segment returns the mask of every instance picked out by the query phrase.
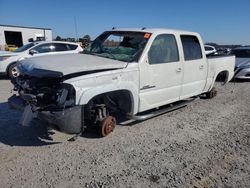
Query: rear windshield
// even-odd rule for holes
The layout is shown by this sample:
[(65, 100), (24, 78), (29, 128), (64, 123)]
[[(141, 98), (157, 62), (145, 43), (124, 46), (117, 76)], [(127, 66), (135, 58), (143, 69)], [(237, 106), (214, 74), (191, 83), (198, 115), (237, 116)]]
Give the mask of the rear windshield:
[(234, 55), (239, 58), (250, 58), (250, 49), (234, 49), (236, 50), (232, 50), (231, 53), (233, 55)]
[(128, 62), (132, 62), (133, 61), (138, 62), (138, 61), (145, 46), (147, 42), (151, 35), (150, 33), (138, 32), (127, 32), (115, 31), (111, 31), (109, 32), (105, 32), (98, 37), (87, 47), (84, 49), (83, 53), (117, 60), (122, 61)]

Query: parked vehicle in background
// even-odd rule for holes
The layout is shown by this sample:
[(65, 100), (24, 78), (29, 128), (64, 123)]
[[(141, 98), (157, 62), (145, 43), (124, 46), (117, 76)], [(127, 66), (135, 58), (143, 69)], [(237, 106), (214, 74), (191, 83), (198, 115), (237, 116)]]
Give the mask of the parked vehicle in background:
[[(182, 100), (201, 95), (207, 98), (213, 98), (216, 93), (214, 86), (216, 78), (221, 74), (225, 75), (223, 82), (227, 82), (234, 76), (235, 56), (206, 58), (203, 43), (199, 34), (194, 32), (164, 29), (144, 29), (116, 29), (105, 32), (98, 37), (84, 50), (82, 54), (47, 56), (22, 60), (18, 65), (20, 73), (14, 84), (14, 89), (19, 95), (13, 95), (9, 100), (10, 106), (17, 109), (25, 109), (23, 114), (32, 113), (37, 113), (37, 117), (53, 125), (61, 131), (68, 133), (80, 133), (90, 126), (99, 126), (100, 135), (105, 136), (112, 132), (116, 124), (116, 114), (124, 115), (133, 120), (144, 120), (181, 107), (187, 104)], [(151, 111), (156, 108), (159, 111)]]
[(229, 55), (231, 53), (231, 49), (229, 48), (225, 48), (225, 55)]
[(205, 49), (205, 54), (208, 56), (213, 55), (217, 55), (217, 51), (216, 48), (210, 45), (204, 45)]
[(240, 47), (233, 49), (231, 52), (231, 54), (236, 56), (235, 72), (235, 76), (234, 77), (238, 79), (250, 79), (250, 47)]
[(0, 56), (3, 55), (12, 54), (13, 52), (2, 50), (0, 52)]
[(216, 51), (217, 49), (217, 54), (215, 55), (229, 55), (231, 51), (231, 49), (229, 48), (217, 48)]
[(49, 41), (51, 42), (46, 41), (42, 41), (40, 42), (32, 42), (25, 45), (15, 50), (11, 53), (9, 52), (5, 52), (1, 51), (0, 56), (0, 74), (6, 75), (12, 78), (12, 77), (16, 77), (18, 73), (16, 69), (16, 65), (18, 61), (28, 58), (41, 56), (48, 55), (63, 54), (78, 53), (82, 51), (83, 50), (80, 45), (76, 43), (65, 42)]
[(6, 45), (5, 50), (8, 51), (15, 51), (18, 47), (14, 45)]

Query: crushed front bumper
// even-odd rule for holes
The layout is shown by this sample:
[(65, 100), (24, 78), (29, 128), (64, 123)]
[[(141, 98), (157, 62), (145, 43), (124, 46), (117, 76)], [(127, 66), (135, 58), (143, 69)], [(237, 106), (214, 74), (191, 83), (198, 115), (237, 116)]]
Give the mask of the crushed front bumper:
[[(77, 134), (82, 132), (83, 131), (84, 113), (83, 109), (84, 110), (83, 106), (74, 106), (69, 108), (55, 111), (36, 111), (37, 115), (37, 118), (51, 125), (60, 131), (63, 132), (70, 134)], [(10, 107), (10, 108), (15, 109), (21, 111), (23, 111), (27, 105), (27, 104), (21, 97), (14, 95), (8, 99), (8, 103)]]
[(82, 132), (83, 130), (83, 121), (84, 123), (83, 116), (83, 110), (82, 106), (75, 106), (73, 107), (58, 111), (39, 111), (37, 115), (38, 119), (40, 119), (54, 126), (55, 126), (55, 128), (62, 132), (64, 132), (70, 134), (77, 134)]

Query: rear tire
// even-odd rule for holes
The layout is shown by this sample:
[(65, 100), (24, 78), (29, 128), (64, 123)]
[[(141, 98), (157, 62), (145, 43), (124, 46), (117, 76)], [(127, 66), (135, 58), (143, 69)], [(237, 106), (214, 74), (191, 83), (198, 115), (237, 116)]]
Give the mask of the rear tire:
[(12, 78), (16, 78), (18, 75), (17, 69), (16, 66), (17, 68), (17, 63), (15, 63), (11, 64), (8, 68), (8, 72), (7, 70), (8, 77), (12, 79)]
[(217, 94), (217, 90), (213, 87), (209, 92), (205, 93), (206, 98), (209, 99), (214, 98)]

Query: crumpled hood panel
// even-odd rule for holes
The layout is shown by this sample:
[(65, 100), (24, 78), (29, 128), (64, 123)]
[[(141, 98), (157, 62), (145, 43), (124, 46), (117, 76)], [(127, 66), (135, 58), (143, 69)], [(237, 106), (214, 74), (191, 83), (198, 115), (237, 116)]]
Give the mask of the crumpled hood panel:
[(64, 75), (72, 74), (74, 73), (88, 71), (99, 70), (112, 69), (125, 68), (128, 64), (125, 62), (100, 57), (91, 55), (83, 54), (64, 54), (62, 55), (52, 55), (37, 57), (35, 57), (23, 60), (20, 62), (20, 66), (28, 72), (34, 69), (40, 69), (44, 70), (60, 72)]

